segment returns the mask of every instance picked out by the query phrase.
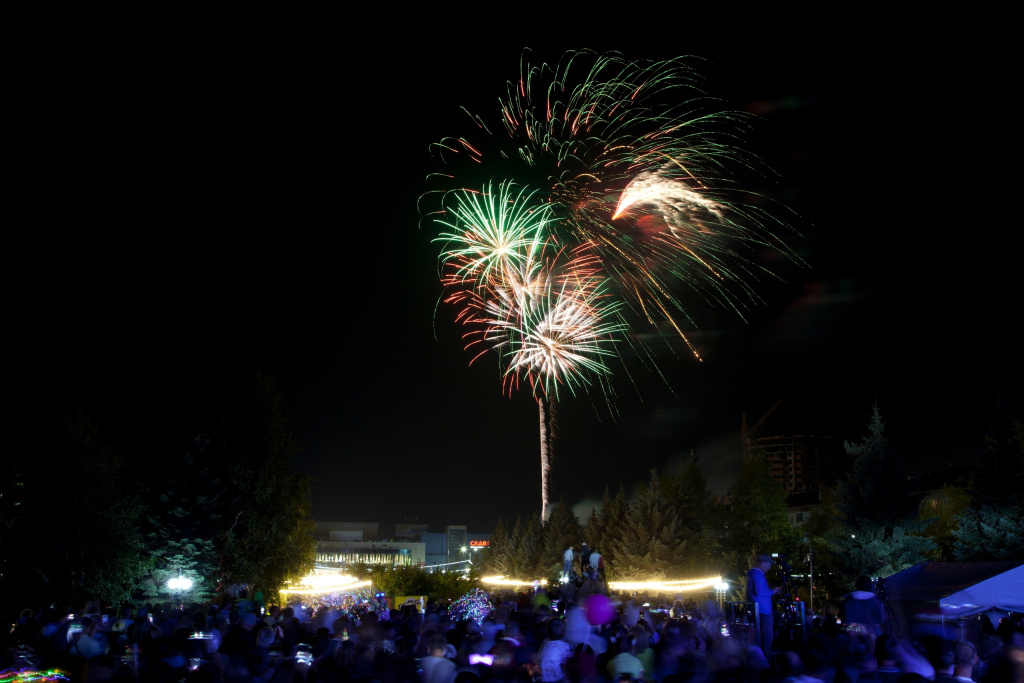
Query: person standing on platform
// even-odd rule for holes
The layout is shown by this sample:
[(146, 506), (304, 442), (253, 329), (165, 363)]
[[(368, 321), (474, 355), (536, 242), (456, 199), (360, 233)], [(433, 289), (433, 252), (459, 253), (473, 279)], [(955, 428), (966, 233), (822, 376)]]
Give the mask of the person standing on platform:
[(748, 601), (756, 604), (758, 609), (760, 626), (758, 636), (759, 644), (766, 658), (770, 663), (774, 623), (772, 601), (772, 596), (779, 592), (780, 588), (769, 588), (766, 572), (772, 567), (772, 559), (770, 555), (762, 553), (758, 557), (754, 565), (746, 574), (747, 582), (746, 588)]
[(589, 565), (590, 576), (595, 579), (600, 578), (598, 571), (599, 570), (602, 558), (600, 553), (596, 548), (591, 550), (590, 559), (590, 567)]

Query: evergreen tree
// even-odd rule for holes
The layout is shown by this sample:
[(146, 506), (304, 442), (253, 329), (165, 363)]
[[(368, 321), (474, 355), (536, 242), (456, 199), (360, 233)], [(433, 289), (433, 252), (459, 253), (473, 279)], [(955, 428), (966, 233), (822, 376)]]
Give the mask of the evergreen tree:
[(519, 548), (525, 528), (524, 524), (521, 517), (517, 516), (516, 521), (511, 531), (507, 548), (506, 575), (517, 577), (521, 575), (521, 567), (519, 563)]
[(936, 543), (924, 533), (935, 518), (917, 520), (902, 457), (890, 448), (879, 409), (876, 404), (868, 426), (868, 434), (861, 444), (844, 443), (844, 448), (854, 459), (852, 468), (840, 482), (837, 490), (836, 505), (840, 523), (833, 528), (828, 544), (832, 556), (834, 573), (851, 584), (857, 575), (882, 576), (897, 572), (924, 560), (937, 549)]
[(314, 563), (316, 543), (313, 537), (314, 523), (310, 515), (311, 490), (308, 478), (290, 471), (300, 450), (287, 426), (287, 417), (281, 406), (280, 394), (272, 378), (258, 374), (252, 377), (243, 377), (225, 391), (223, 408), (217, 423), (207, 423), (207, 435), (212, 441), (207, 451), (215, 444), (224, 451), (221, 461), (226, 467), (223, 520), (225, 524), (220, 569), (224, 581), (230, 584), (257, 586), (265, 591), (276, 591), (288, 577), (305, 575)]
[[(583, 543), (587, 543), (591, 547), (595, 546), (600, 542), (604, 535), (601, 520), (601, 508), (594, 507), (591, 511), (589, 518), (582, 531), (583, 535)], [(605, 506), (611, 500), (606, 487), (605, 496)]]
[(835, 544), (843, 527), (837, 508), (837, 491), (833, 488), (824, 485), (819, 491), (819, 505), (801, 529), (813, 554), (813, 566), (815, 582), (816, 600), (822, 598), (827, 601), (838, 601), (841, 596), (849, 592), (850, 588), (846, 575), (841, 573), (837, 564), (837, 555)]
[(534, 579), (546, 576), (546, 571), (543, 560), (544, 542), (544, 531), (538, 514), (529, 516), (521, 525), (517, 519), (518, 538), (515, 554), (515, 570), (517, 577), (525, 579)]
[(624, 486), (620, 486), (619, 490), (614, 497), (609, 497), (607, 489), (605, 495), (605, 501), (600, 514), (601, 537), (591, 542), (589, 547), (599, 550), (613, 575), (618, 562), (616, 551), (625, 533), (626, 520), (629, 510), (629, 505)]
[(674, 507), (681, 518), (702, 521), (712, 498), (707, 486), (707, 481), (697, 464), (697, 459), (693, 459), (675, 476), (666, 476), (662, 478), (662, 487), (666, 498)]
[(868, 521), (883, 527), (906, 519), (913, 511), (913, 502), (910, 498), (910, 490), (903, 458), (889, 448), (879, 407), (876, 404), (868, 425), (868, 434), (861, 443), (844, 442), (844, 449), (853, 459), (851, 470), (839, 481), (837, 505), (839, 513), (848, 524)]
[(984, 506), (979, 510), (967, 508), (959, 515), (957, 528), (953, 533), (955, 539), (953, 553), (956, 560), (1024, 560), (1024, 506), (1014, 505), (1001, 505), (996, 507)]
[(683, 555), (679, 568), (688, 574), (694, 571), (710, 569), (715, 563), (718, 541), (715, 531), (715, 515), (717, 508), (707, 487), (707, 481), (697, 465), (697, 459), (691, 459), (688, 465), (676, 476), (669, 476), (662, 479), (663, 490), (666, 498), (678, 516), (682, 527), (681, 536), (686, 545), (686, 551)]
[(989, 420), (982, 444), (978, 451), (970, 489), (971, 505), (959, 510), (952, 533), (953, 544), (952, 553), (957, 560), (1009, 560), (1024, 559), (1024, 493), (1021, 489), (1024, 485), (1024, 421), (1009, 419), (1000, 396)]
[(921, 522), (934, 520), (926, 530), (926, 535), (935, 542), (937, 548), (930, 554), (931, 559), (939, 561), (950, 561), (954, 559), (955, 532), (960, 522), (960, 517), (970, 506), (970, 493), (962, 486), (944, 485), (940, 495), (922, 501), (918, 510), (917, 519)]
[(499, 518), (494, 532), (491, 537), (489, 546), (481, 559), (481, 571), (486, 575), (493, 575), (503, 576), (511, 574), (511, 560), (514, 553), (510, 536), (503, 519)]
[(237, 586), (249, 586), (272, 596), (288, 577), (304, 575), (312, 566), (316, 548), (310, 514), (311, 496), (308, 478), (290, 471), (299, 451), (287, 426), (278, 391), (271, 378), (260, 375), (207, 375), (185, 371), (180, 376), (182, 392), (173, 398), (159, 433), (155, 437), (148, 475), (147, 545), (156, 563), (137, 587), (140, 597), (154, 597), (166, 592), (167, 577), (188, 571), (196, 598)]
[(16, 596), (18, 601), (69, 605), (85, 598), (97, 598), (108, 604), (127, 600), (136, 577), (144, 571), (149, 562), (138, 527), (143, 508), (129, 460), (109, 446), (92, 420), (80, 413), (62, 425), (58, 432), (41, 439), (40, 450), (32, 453), (18, 464), (8, 462), (18, 481), (9, 481), (0, 495), (3, 513), (0, 591), (4, 603)]
[(544, 541), (543, 564), (547, 569), (546, 575), (556, 575), (561, 572), (565, 549), (575, 546), (578, 550), (581, 542), (582, 530), (578, 520), (570, 507), (561, 499), (553, 506), (550, 517), (544, 528)]
[[(608, 545), (614, 560), (615, 576), (622, 579), (639, 579), (645, 577), (661, 579), (677, 574), (686, 544), (682, 537), (682, 526), (678, 516), (669, 501), (663, 496), (661, 481), (656, 470), (651, 470), (650, 480), (639, 488), (636, 498), (628, 508), (622, 528), (622, 533)], [(606, 558), (606, 565), (610, 564)]]
[(998, 397), (988, 422), (985, 435), (976, 457), (973, 475), (972, 497), (973, 507), (978, 510), (983, 506), (1018, 506), (1024, 503), (1024, 424), (1020, 419), (1012, 420), (1007, 413), (1001, 397)]
[(774, 552), (790, 554), (797, 546), (800, 534), (789, 522), (784, 488), (770, 476), (768, 464), (756, 451), (742, 461), (735, 486), (732, 491), (732, 503), (728, 515), (728, 537), (729, 553), (728, 560), (735, 571), (741, 575), (750, 567), (755, 556), (760, 552)]
[(926, 560), (928, 556), (935, 548), (935, 542), (930, 538), (919, 533), (931, 520), (920, 523), (909, 522), (904, 526), (881, 527), (868, 521), (859, 526), (856, 534), (838, 536), (833, 546), (843, 559), (841, 570), (847, 581), (852, 585), (856, 577), (861, 575), (876, 576), (888, 576)]
[[(211, 600), (218, 588), (217, 545), (213, 536), (220, 515), (211, 502), (210, 495), (218, 482), (205, 468), (196, 467), (191, 477), (173, 479), (169, 477), (161, 483), (161, 490), (149, 506), (146, 542), (152, 563), (148, 571), (139, 576), (134, 591), (136, 597), (149, 600), (168, 595), (167, 583), (169, 579), (184, 575), (192, 581), (189, 598), (201, 602)], [(191, 463), (187, 457), (184, 464)]]

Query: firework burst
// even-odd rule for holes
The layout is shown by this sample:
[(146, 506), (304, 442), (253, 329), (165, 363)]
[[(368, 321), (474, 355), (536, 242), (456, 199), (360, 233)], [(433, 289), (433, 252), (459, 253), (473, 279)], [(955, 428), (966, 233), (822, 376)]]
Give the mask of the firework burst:
[(692, 57), (653, 62), (631, 62), (616, 54), (604, 55), (584, 51), (566, 53), (556, 66), (530, 64), (524, 52), (518, 81), (509, 82), (493, 119), (470, 115), (478, 130), (475, 138), (445, 138), (434, 147), (451, 172), (431, 177), (447, 183), (488, 173), (493, 177), (512, 178), (529, 189), (530, 200), (548, 209), (545, 231), (561, 245), (589, 245), (617, 300), (624, 304), (621, 319), (635, 333), (625, 338), (636, 345), (645, 326), (685, 341), (690, 309), (696, 300), (733, 309), (740, 315), (759, 300), (754, 285), (767, 272), (747, 256), (766, 245), (793, 256), (775, 233), (787, 228), (766, 209), (767, 201), (742, 189), (739, 180), (753, 171), (767, 172), (757, 158), (743, 151), (739, 143), (752, 121), (746, 113), (726, 110), (704, 94)]
[(531, 386), (536, 397), (556, 398), (562, 385), (572, 392), (611, 372), (603, 360), (614, 355), (611, 343), (623, 327), (616, 319), (618, 306), (605, 292), (606, 280), (595, 266), (597, 262), (588, 244), (569, 250), (559, 247), (547, 231), (552, 219), (549, 204), (529, 205), (534, 193), (516, 192), (511, 183), (500, 183), (497, 189), (488, 183), (481, 192), (452, 192), (451, 220), (438, 221), (448, 229), (437, 239), (446, 243), (442, 256), (442, 281), (448, 292), (445, 301), (461, 308), (457, 318), (467, 326), (467, 348), (482, 347), (473, 360), (491, 349), (499, 355), (506, 387), (511, 392), (523, 379)]

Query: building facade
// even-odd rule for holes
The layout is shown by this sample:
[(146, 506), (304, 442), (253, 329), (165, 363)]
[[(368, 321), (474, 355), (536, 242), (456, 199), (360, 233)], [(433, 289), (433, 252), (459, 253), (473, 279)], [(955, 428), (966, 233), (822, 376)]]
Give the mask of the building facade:
[(395, 540), (375, 540), (379, 530), (378, 523), (316, 522), (315, 537), (317, 541), (316, 560), (317, 564), (333, 568), (349, 568), (357, 564), (423, 568), (429, 571), (462, 571), (476, 561), (476, 555), (489, 545), (490, 534), (469, 534), (466, 526), (448, 525), (442, 533), (429, 533), (425, 524), (396, 524)]
[(822, 482), (822, 467), (829, 457), (831, 446), (831, 438), (814, 436), (774, 436), (751, 439), (750, 451), (758, 454), (767, 461), (772, 478), (782, 484), (787, 494), (791, 494), (817, 490)]

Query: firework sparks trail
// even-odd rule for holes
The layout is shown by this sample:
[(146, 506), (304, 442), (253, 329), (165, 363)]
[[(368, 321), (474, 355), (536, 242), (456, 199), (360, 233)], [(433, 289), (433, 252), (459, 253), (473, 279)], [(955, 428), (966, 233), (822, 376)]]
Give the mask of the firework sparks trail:
[(696, 222), (691, 217), (701, 211), (714, 215), (719, 221), (724, 220), (723, 206), (713, 200), (708, 199), (678, 179), (663, 176), (659, 173), (643, 172), (627, 184), (618, 201), (612, 220), (618, 219), (628, 207), (634, 204), (649, 204), (654, 206), (664, 215), (671, 211), (679, 214), (679, 218), (670, 222), (670, 227), (688, 228)]

